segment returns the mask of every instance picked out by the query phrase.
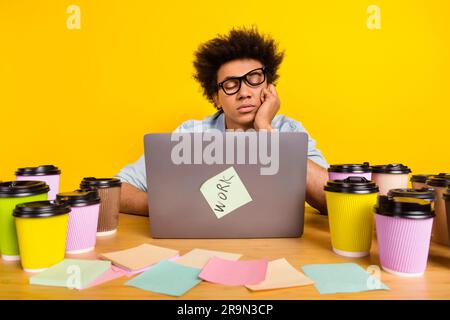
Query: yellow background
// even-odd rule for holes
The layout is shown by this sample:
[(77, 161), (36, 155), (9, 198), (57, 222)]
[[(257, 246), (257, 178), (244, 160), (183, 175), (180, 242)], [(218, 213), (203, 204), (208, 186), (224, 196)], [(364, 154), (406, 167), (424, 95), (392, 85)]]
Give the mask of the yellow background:
[[(193, 53), (199, 44), (235, 26), (257, 26), (262, 32), (271, 34), (287, 52), (281, 68), (278, 89), (282, 105), (280, 113), (301, 121), (316, 141), (330, 163), (369, 161), (373, 164), (401, 162), (411, 167), (414, 173), (450, 172), (449, 116), (450, 112), (450, 1), (379, 1), (130, 1), (38, 1), (0, 0), (0, 180), (13, 179), (16, 167), (44, 164), (55, 164), (63, 170), (62, 190), (73, 190), (84, 176), (112, 176), (125, 165), (136, 160), (143, 153), (143, 134), (151, 132), (169, 132), (187, 119), (201, 119), (216, 111), (201, 94), (200, 87), (193, 79)], [(367, 7), (373, 3), (381, 8), (381, 30), (369, 30), (366, 25)], [(66, 8), (73, 3), (81, 8), (81, 30), (68, 30)]]

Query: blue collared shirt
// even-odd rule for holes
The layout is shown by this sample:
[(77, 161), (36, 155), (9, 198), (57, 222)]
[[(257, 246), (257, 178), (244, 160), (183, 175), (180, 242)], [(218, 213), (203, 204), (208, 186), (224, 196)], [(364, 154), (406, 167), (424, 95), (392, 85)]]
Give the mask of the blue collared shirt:
[[(272, 128), (276, 129), (280, 132), (305, 132), (308, 136), (308, 158), (324, 168), (328, 168), (328, 164), (320, 150), (316, 148), (316, 142), (308, 133), (301, 123), (295, 120), (289, 118), (283, 115), (276, 115), (272, 121)], [(144, 154), (137, 161), (126, 166), (117, 173), (115, 177), (119, 178), (123, 182), (128, 183), (143, 191), (147, 192), (146, 171)], [(202, 120), (188, 120), (176, 128), (174, 132), (186, 133), (193, 132), (204, 132), (210, 129), (217, 129), (225, 133), (225, 121), (224, 114), (217, 112), (217, 113)]]

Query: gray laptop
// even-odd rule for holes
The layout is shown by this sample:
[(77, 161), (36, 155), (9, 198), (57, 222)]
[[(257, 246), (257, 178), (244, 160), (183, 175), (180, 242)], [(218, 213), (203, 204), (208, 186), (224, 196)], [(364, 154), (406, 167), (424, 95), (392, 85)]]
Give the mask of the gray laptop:
[[(204, 133), (184, 133), (174, 137), (174, 134), (147, 134), (144, 138), (150, 225), (152, 238), (258, 238), (281, 237), (299, 237), (303, 234), (308, 138), (305, 133), (278, 133), (275, 140), (274, 134), (267, 134), (265, 139), (255, 132), (251, 133), (245, 132), (222, 132), (219, 137), (212, 138)], [(227, 205), (227, 197), (234, 192), (233, 203), (237, 201), (245, 202), (221, 217), (222, 204)], [(234, 189), (228, 193), (227, 184), (232, 182)], [(222, 179), (224, 185), (216, 179)]]

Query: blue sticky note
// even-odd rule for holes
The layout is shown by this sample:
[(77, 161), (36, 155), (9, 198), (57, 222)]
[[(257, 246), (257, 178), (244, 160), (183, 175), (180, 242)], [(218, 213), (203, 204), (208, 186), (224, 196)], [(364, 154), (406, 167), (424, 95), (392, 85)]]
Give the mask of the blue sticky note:
[(336, 264), (312, 264), (302, 266), (302, 269), (305, 274), (315, 282), (315, 287), (321, 294), (342, 293), (346, 293), (361, 292), (375, 290), (390, 290), (387, 286), (381, 282), (375, 274), (371, 274), (355, 263), (340, 263)]
[(189, 267), (165, 260), (163, 260), (152, 267), (148, 270), (136, 277), (126, 283), (126, 285), (133, 286), (144, 290), (175, 296), (181, 296), (202, 281), (198, 276), (202, 270), (200, 269)]

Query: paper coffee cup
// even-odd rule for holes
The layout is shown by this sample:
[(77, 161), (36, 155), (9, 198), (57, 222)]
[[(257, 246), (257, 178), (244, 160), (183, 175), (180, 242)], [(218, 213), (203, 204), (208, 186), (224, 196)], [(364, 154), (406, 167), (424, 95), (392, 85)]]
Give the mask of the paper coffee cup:
[(413, 189), (419, 189), (426, 188), (426, 180), (430, 177), (434, 175), (435, 174), (415, 174), (417, 175), (412, 175), (410, 179), (411, 184)]
[(53, 200), (56, 198), (56, 194), (59, 193), (60, 182), (60, 178), (61, 170), (56, 167), (52, 165), (43, 165), (36, 167), (29, 167), (21, 168), (17, 169), (16, 173), (16, 181), (44, 181), (49, 185), (50, 189), (48, 193), (48, 200)]
[(387, 196), (393, 201), (405, 203), (416, 203), (422, 205), (431, 205), (432, 209), (434, 208), (434, 204), (435, 198), (434, 189), (425, 187), (420, 189), (412, 188), (404, 188), (392, 189), (388, 192)]
[(333, 251), (338, 254), (348, 257), (361, 257), (369, 255), (371, 245), (374, 226), (374, 217), (373, 208), (376, 203), (378, 188), (374, 182), (362, 177), (349, 177), (343, 180), (330, 180), (324, 188), (326, 195), (331, 240)]
[(13, 215), (15, 219), (19, 246), (21, 254), (21, 261), (23, 269), (28, 272), (39, 272), (44, 270), (63, 260), (65, 256), (65, 249), (70, 207), (67, 205), (50, 201), (39, 201), (16, 205)]
[(372, 166), (372, 180), (379, 186), (379, 195), (387, 195), (390, 189), (404, 188), (408, 188), (409, 174), (411, 171), (408, 167), (402, 164), (390, 164), (386, 165), (378, 165)]
[(450, 187), (448, 187), (446, 193), (444, 193), (443, 198), (445, 202), (446, 213), (447, 223), (447, 227), (449, 235), (449, 240), (450, 238)]
[(66, 254), (79, 254), (91, 251), (93, 250), (96, 244), (96, 236), (100, 205), (100, 199), (97, 190), (93, 189), (94, 190), (76, 190), (72, 192), (61, 193), (57, 195), (57, 203), (63, 203), (71, 207), (71, 211), (69, 214), (69, 218), (66, 245)]
[(120, 203), (121, 181), (116, 178), (103, 178), (87, 177), (82, 180), (80, 187), (82, 189), (97, 189), (101, 200), (97, 232), (97, 236), (105, 236), (113, 234), (117, 231), (120, 207)]
[(445, 245), (450, 246), (449, 227), (448, 228), (447, 214), (445, 206), (445, 201), (443, 196), (446, 191), (448, 186), (450, 186), (450, 176), (443, 174), (432, 176), (427, 180), (427, 186), (433, 188), (435, 192), (435, 204), (434, 208), (436, 217), (433, 225), (432, 234), (432, 241), (441, 244)]
[(12, 181), (0, 183), (0, 250), (2, 255), (2, 259), (8, 261), (15, 261), (20, 260), (19, 252), (19, 248), (17, 240), (16, 226), (14, 222), (13, 211), (17, 204), (29, 202), (33, 201), (46, 200), (49, 189), (48, 185), (44, 182), (38, 181)]
[[(402, 189), (402, 196), (379, 196), (377, 204), (375, 208), (375, 215), (380, 262), (383, 269), (390, 273), (401, 276), (409, 277), (422, 276), (425, 270), (428, 258), (431, 234), (434, 217), (432, 202), (434, 195), (433, 190)], [(410, 190), (411, 194), (409, 197), (405, 194)]]
[(352, 176), (360, 176), (364, 177), (368, 180), (371, 180), (372, 170), (367, 161), (362, 164), (338, 164), (332, 165), (327, 169), (329, 177), (329, 180), (342, 180), (346, 178)]

